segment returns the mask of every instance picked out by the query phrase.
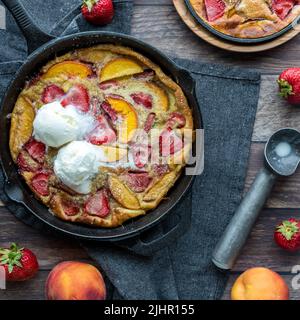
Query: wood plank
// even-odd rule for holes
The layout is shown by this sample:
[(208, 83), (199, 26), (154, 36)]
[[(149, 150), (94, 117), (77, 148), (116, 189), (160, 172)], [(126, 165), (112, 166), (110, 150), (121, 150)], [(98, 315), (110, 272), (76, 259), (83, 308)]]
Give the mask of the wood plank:
[[(290, 300), (299, 300), (300, 298), (300, 290), (294, 289), (293, 288), (291, 283), (294, 276), (295, 275), (289, 274), (280, 274), (287, 284), (289, 288), (290, 296)], [(222, 298), (222, 300), (230, 300), (230, 292), (233, 285), (239, 274), (231, 274)]]
[(216, 63), (220, 63), (235, 66), (255, 68), (266, 74), (279, 74), (285, 67), (293, 67), (299, 65), (300, 36), (295, 37), (294, 39), (280, 47), (265, 52), (252, 54), (246, 53), (245, 54), (228, 52), (214, 47), (208, 44), (199, 38), (188, 29), (178, 15), (174, 7), (170, 5), (143, 5), (143, 1), (139, 1), (140, 5), (134, 7), (132, 26), (132, 35), (133, 35), (155, 46), (171, 56), (178, 56), (182, 58), (187, 58), (205, 62)]
[(291, 127), (300, 130), (300, 115), (299, 108), (289, 105), (284, 99), (279, 97), (278, 93), (278, 89), (277, 80), (278, 76), (272, 75), (264, 75), (262, 79), (259, 100), (256, 117), (252, 139), (252, 141), (267, 141), (270, 136), (276, 131), (281, 128), (286, 127)]
[[(300, 208), (300, 170), (297, 170), (295, 174), (289, 177), (280, 177), (277, 181), (267, 202), (266, 207), (271, 208)], [(264, 165), (264, 143), (252, 143), (250, 153), (249, 163), (245, 185), (245, 190), (248, 190), (254, 179), (256, 175), (259, 171)]]
[(78, 241), (74, 239), (70, 239), (63, 236), (51, 235), (42, 233), (24, 224), (13, 216), (6, 208), (2, 207), (0, 210), (1, 221), (0, 219), (0, 247), (7, 247), (12, 242), (16, 242), (25, 247), (29, 248), (37, 255), (41, 269), (48, 270), (54, 267), (58, 263), (65, 260), (69, 260), (92, 261), (87, 254), (79, 245)]
[(300, 251), (293, 253), (289, 253), (277, 246), (273, 239), (274, 231), (278, 223), (279, 223), (283, 220), (293, 217), (300, 219), (300, 210), (284, 209), (286, 210), (278, 209), (264, 209), (261, 213), (249, 237), (247, 242), (234, 266), (233, 271), (243, 271), (251, 267), (262, 266), (275, 270), (273, 271), (290, 273), (294, 265), (300, 264)]
[(39, 271), (37, 275), (32, 279), (28, 281), (20, 282), (15, 282), (7, 283), (6, 290), (0, 290), (0, 300), (41, 300), (45, 299), (45, 284), (49, 271)]

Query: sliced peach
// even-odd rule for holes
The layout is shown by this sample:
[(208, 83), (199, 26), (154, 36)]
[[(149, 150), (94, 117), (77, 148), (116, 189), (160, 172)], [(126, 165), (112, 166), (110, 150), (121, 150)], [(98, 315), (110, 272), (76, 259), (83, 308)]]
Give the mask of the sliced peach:
[(122, 159), (126, 156), (128, 152), (127, 149), (109, 146), (98, 146), (99, 149), (102, 150), (104, 158), (104, 162), (114, 162), (118, 161)]
[(167, 95), (165, 91), (160, 87), (154, 83), (150, 82), (146, 82), (145, 85), (146, 86), (150, 89), (153, 95), (154, 96), (155, 96), (157, 100), (156, 105), (164, 111), (168, 111), (169, 107), (169, 100)]
[(91, 75), (93, 73), (92, 72), (91, 68), (87, 65), (80, 62), (74, 61), (69, 61), (71, 60), (67, 61), (64, 61), (56, 64), (49, 68), (46, 72), (42, 77), (43, 79), (47, 79), (55, 77), (61, 74), (65, 74), (68, 76), (77, 76), (81, 78), (85, 78)]
[(128, 209), (131, 209), (136, 210), (140, 209), (140, 205), (138, 200), (134, 193), (129, 190), (118, 178), (118, 177), (110, 175), (108, 181), (110, 190), (112, 194), (116, 201), (117, 201), (123, 206)]
[(100, 82), (102, 82), (116, 78), (120, 77), (127, 76), (143, 72), (143, 68), (136, 62), (130, 59), (126, 58), (117, 58), (108, 62), (102, 69), (100, 75)]
[(30, 139), (32, 132), (32, 126), (35, 115), (35, 112), (33, 107), (29, 101), (24, 98), (25, 97), (20, 96), (17, 101), (11, 117), (10, 139), (9, 144), (12, 157), (15, 162), (18, 155), (23, 145)]
[(138, 126), (138, 122), (137, 115), (132, 105), (127, 102), (126, 101), (119, 98), (111, 97), (107, 97), (107, 100), (111, 106), (113, 110), (115, 110), (117, 114), (121, 115), (123, 119), (118, 128), (117, 127), (118, 131), (119, 141), (122, 143), (126, 143), (131, 140), (132, 137), (134, 133), (134, 131)]

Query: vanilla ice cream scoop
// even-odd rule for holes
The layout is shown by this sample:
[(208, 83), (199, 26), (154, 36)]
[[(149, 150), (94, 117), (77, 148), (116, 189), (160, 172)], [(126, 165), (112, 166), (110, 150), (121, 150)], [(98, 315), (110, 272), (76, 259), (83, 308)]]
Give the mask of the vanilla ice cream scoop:
[(99, 165), (99, 161), (97, 152), (93, 145), (85, 141), (74, 141), (60, 149), (54, 162), (54, 171), (58, 178), (67, 186), (76, 191), (80, 193), (86, 194), (90, 192), (90, 186), (91, 180), (98, 171)]
[(46, 104), (39, 109), (33, 123), (33, 134), (35, 139), (42, 142), (48, 146), (57, 148), (69, 142), (76, 140), (81, 140), (89, 132), (94, 128), (95, 124), (93, 118), (89, 115), (80, 113), (72, 106), (63, 107), (58, 101)]

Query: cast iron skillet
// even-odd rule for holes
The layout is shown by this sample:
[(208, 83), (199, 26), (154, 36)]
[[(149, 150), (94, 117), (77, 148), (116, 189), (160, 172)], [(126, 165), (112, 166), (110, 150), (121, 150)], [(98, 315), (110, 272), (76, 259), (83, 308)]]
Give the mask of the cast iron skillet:
[(298, 23), (300, 17), (296, 18), (294, 22), (292, 22), (284, 28), (277, 32), (273, 34), (264, 37), (254, 38), (240, 38), (231, 36), (221, 32), (215, 29), (198, 15), (193, 6), (191, 5), (190, 0), (185, 0), (186, 5), (188, 9), (197, 22), (199, 23), (208, 30), (215, 35), (229, 41), (244, 44), (252, 44), (266, 42), (274, 39), (279, 37), (288, 31), (292, 28), (295, 22)]
[[(3, 1), (14, 15), (25, 35), (30, 49), (35, 49), (15, 75), (2, 102), (0, 117), (1, 142), (0, 146), (1, 162), (6, 179), (5, 190), (10, 199), (22, 204), (40, 220), (56, 230), (81, 239), (114, 241), (128, 238), (138, 234), (161, 221), (167, 214), (181, 199), (187, 192), (193, 181), (193, 176), (188, 176), (183, 173), (168, 195), (168, 199), (164, 201), (154, 210), (146, 215), (126, 223), (122, 226), (110, 229), (100, 228), (94, 228), (87, 226), (65, 222), (51, 215), (46, 207), (35, 198), (17, 171), (9, 152), (9, 134), (10, 124), (9, 115), (12, 111), (18, 96), (26, 81), (46, 63), (57, 55), (61, 55), (76, 48), (93, 46), (97, 44), (106, 43), (127, 46), (143, 54), (162, 67), (164, 71), (174, 79), (182, 88), (192, 108), (195, 128), (203, 128), (201, 116), (195, 93), (195, 82), (190, 74), (185, 70), (180, 68), (162, 53), (151, 46), (130, 36), (108, 32), (84, 32), (73, 35), (51, 40), (52, 36), (44, 33), (33, 24), (21, 4), (14, 0)], [(181, 221), (163, 237), (175, 237), (180, 231), (180, 222), (183, 226), (188, 221)], [(38, 48), (41, 42), (50, 41)], [(155, 244), (162, 243), (160, 239), (156, 239)]]

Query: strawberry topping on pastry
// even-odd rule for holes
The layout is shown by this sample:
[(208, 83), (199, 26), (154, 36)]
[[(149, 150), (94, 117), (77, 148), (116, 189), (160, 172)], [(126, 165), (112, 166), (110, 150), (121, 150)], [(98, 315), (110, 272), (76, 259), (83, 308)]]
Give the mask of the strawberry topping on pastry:
[(149, 133), (153, 126), (155, 121), (156, 115), (155, 113), (151, 113), (147, 116), (144, 126), (144, 131), (147, 133)]
[(95, 129), (91, 132), (87, 138), (87, 140), (91, 143), (95, 145), (100, 145), (110, 143), (115, 141), (116, 139), (116, 135), (115, 131), (111, 128), (107, 120), (104, 115), (99, 115), (97, 118), (97, 125)]
[(89, 103), (90, 105), (90, 101), (88, 93), (85, 87), (81, 85), (75, 85), (68, 91), (66, 95), (61, 102), (62, 106), (66, 106), (71, 105), (75, 107), (80, 111), (83, 112), (88, 112), (90, 108)]
[(87, 214), (92, 215), (98, 216), (102, 218), (106, 217), (109, 214), (110, 210), (109, 202), (107, 192), (108, 191), (104, 189), (100, 189), (102, 190), (96, 192), (95, 194), (88, 198), (87, 202), (86, 202), (84, 207)]
[(56, 85), (52, 84), (52, 85), (47, 86), (44, 90), (42, 94), (42, 102), (46, 104), (49, 103), (53, 102), (53, 101), (61, 99), (64, 95), (65, 94), (63, 90), (59, 87)]
[(161, 176), (168, 172), (169, 170), (169, 166), (166, 164), (154, 164), (152, 167), (153, 170), (156, 175)]
[(21, 171), (24, 171), (35, 172), (40, 169), (40, 164), (33, 160), (27, 152), (23, 151), (21, 151), (18, 156), (17, 161), (18, 166)]
[(283, 20), (287, 17), (290, 12), (297, 3), (297, 1), (295, 0), (273, 0), (272, 3), (272, 8), (273, 10), (280, 19)]
[(117, 116), (116, 112), (111, 106), (108, 102), (104, 101), (101, 105), (101, 107), (106, 114), (108, 115), (112, 122), (115, 122), (117, 120)]
[(49, 190), (48, 183), (50, 175), (46, 173), (40, 172), (42, 173), (38, 173), (32, 178), (31, 183), (31, 184), (33, 188), (39, 195), (44, 196), (48, 196), (49, 194)]
[(167, 120), (166, 127), (169, 128), (173, 129), (177, 128), (181, 128), (185, 126), (186, 122), (185, 116), (182, 113), (178, 112), (172, 112), (170, 115), (169, 119)]
[(151, 95), (141, 92), (137, 92), (139, 93), (134, 93), (130, 95), (132, 99), (133, 99), (136, 104), (144, 106), (147, 109), (152, 109), (152, 104), (153, 100)]
[(140, 144), (136, 143), (131, 147), (131, 151), (133, 156), (133, 160), (136, 167), (139, 168), (143, 168), (147, 163), (149, 159), (151, 150), (150, 146), (144, 144)]
[(69, 216), (73, 216), (79, 213), (80, 209), (79, 207), (72, 202), (67, 200), (63, 200), (62, 203), (63, 210), (66, 215)]
[(99, 84), (99, 88), (102, 90), (106, 90), (111, 88), (116, 87), (118, 86), (118, 82), (113, 80), (109, 80), (111, 81), (107, 81), (103, 83), (101, 83)]
[(24, 147), (25, 149), (33, 159), (40, 163), (43, 163), (45, 155), (46, 147), (42, 142), (37, 141), (33, 139), (30, 140), (30, 141), (26, 143)]
[(147, 80), (152, 80), (155, 75), (155, 72), (153, 71), (154, 70), (149, 69), (145, 70), (141, 73), (136, 74), (132, 77), (139, 80), (144, 80), (149, 81)]
[(133, 191), (138, 193), (141, 192), (145, 191), (147, 187), (148, 187), (152, 180), (152, 179), (147, 172), (131, 172), (125, 175), (124, 174), (124, 179), (129, 188)]
[(163, 156), (168, 156), (173, 154), (177, 152), (183, 148), (183, 142), (181, 138), (176, 134), (174, 130), (167, 128), (168, 129), (164, 129), (159, 138), (159, 142), (160, 154)]
[(221, 0), (205, 0), (205, 6), (206, 10), (207, 18), (209, 22), (212, 22), (223, 16), (225, 9), (225, 3)]

